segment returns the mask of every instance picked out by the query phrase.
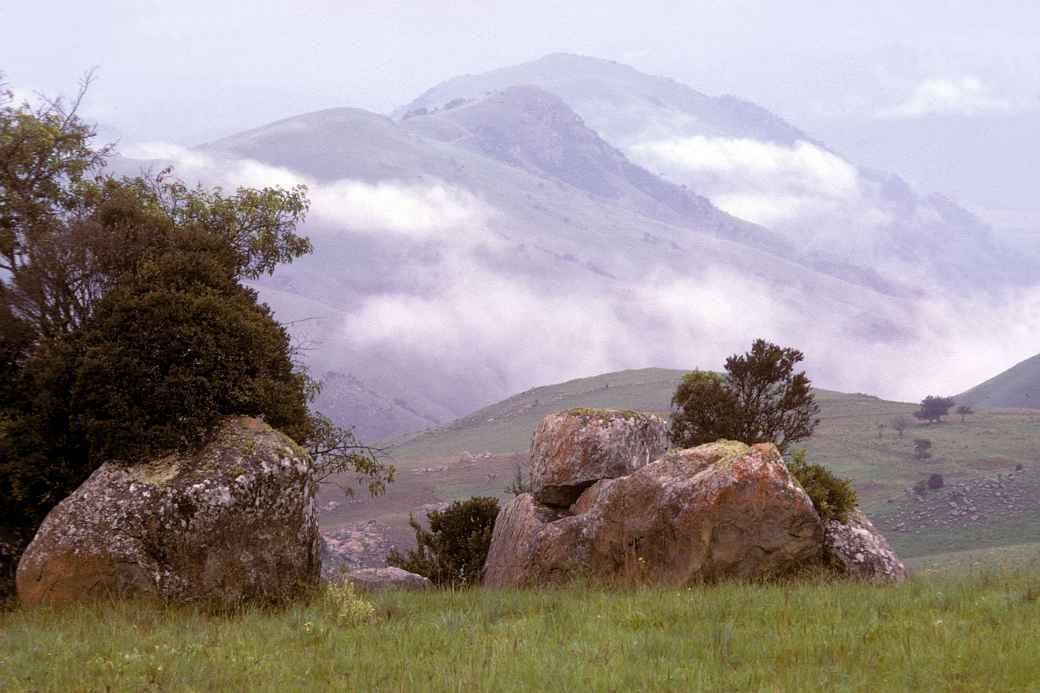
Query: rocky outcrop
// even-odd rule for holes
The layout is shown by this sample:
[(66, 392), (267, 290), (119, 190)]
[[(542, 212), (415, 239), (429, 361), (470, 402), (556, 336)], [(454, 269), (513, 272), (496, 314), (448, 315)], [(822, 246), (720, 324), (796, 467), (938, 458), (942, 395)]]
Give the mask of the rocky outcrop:
[(885, 538), (861, 511), (855, 510), (849, 514), (848, 522), (844, 523), (832, 520), (825, 523), (825, 554), (834, 568), (846, 576), (871, 582), (899, 582), (908, 578), (908, 572), (891, 548)]
[(229, 418), (206, 446), (194, 455), (172, 455), (132, 465), (105, 464), (48, 515), (20, 562), (17, 574), (17, 593), (25, 604), (58, 603), (109, 596), (141, 595), (179, 602), (209, 602), (225, 605), (290, 598), (318, 584), (320, 565), (315, 482), (309, 455), (289, 438), (254, 418)]
[(539, 503), (566, 508), (572, 504), (586, 488), (599, 480), (623, 476), (633, 472), (660, 456), (668, 447), (667, 425), (662, 419), (652, 414), (636, 412), (596, 409), (576, 409), (546, 416), (533, 435), (530, 459), (530, 475), (532, 491)]
[(672, 452), (627, 474), (600, 480), (587, 487), (568, 510), (548, 506), (531, 494), (520, 495), (502, 510), (497, 520), (485, 569), (484, 584), (491, 586), (519, 586), (561, 582), (581, 577), (603, 580), (645, 580), (665, 584), (686, 584), (723, 578), (761, 579), (795, 573), (821, 560), (824, 528), (809, 498), (787, 470), (776, 447), (723, 441), (686, 450)]
[(426, 577), (395, 567), (390, 566), (379, 568), (367, 568), (351, 571), (345, 575), (345, 579), (352, 583), (360, 590), (366, 592), (374, 592), (388, 590), (402, 590), (411, 591), (428, 589), (432, 587), (432, 582)]

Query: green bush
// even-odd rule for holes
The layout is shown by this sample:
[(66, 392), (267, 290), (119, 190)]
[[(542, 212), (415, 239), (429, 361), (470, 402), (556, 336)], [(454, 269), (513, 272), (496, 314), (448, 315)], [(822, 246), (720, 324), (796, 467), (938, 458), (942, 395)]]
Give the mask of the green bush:
[(300, 442), (310, 434), (304, 376), (294, 369), (288, 334), (251, 290), (239, 284), (221, 257), (219, 242), (201, 235), (185, 234), (178, 247), (143, 264), (136, 276), (124, 280), (98, 301), (89, 320), (67, 337), (42, 343), (18, 370), (18, 390), (23, 400), (0, 430), (0, 489), (12, 498), (11, 513), (0, 511), (0, 525), (22, 526), (38, 523), (50, 508), (73, 490), (105, 460), (132, 461), (170, 450), (188, 450), (200, 445), (222, 417), (233, 414), (259, 416)]
[(463, 501), (456, 501), (443, 511), (432, 511), (427, 514), (430, 530), (426, 530), (411, 516), (410, 523), (415, 532), (417, 547), (404, 555), (393, 549), (388, 556), (389, 564), (426, 577), (436, 585), (458, 587), (478, 584), (487, 555), (495, 522), (499, 511), (498, 499), (491, 497), (476, 497)]
[(807, 463), (805, 449), (796, 450), (787, 464), (788, 469), (809, 496), (818, 514), (825, 520), (836, 520), (843, 523), (848, 521), (849, 512), (857, 507), (857, 497), (848, 480), (840, 478), (821, 465)]

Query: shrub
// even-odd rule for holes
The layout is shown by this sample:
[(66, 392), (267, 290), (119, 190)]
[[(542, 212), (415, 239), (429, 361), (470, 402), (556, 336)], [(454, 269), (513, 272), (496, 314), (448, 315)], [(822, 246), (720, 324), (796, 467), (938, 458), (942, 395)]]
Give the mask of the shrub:
[(809, 496), (818, 514), (825, 520), (836, 520), (843, 523), (848, 521), (849, 512), (857, 506), (857, 497), (848, 480), (839, 478), (823, 466), (806, 462), (805, 449), (798, 449), (793, 455), (791, 460), (787, 464), (788, 469)]
[(409, 522), (415, 532), (417, 547), (404, 555), (393, 549), (388, 556), (389, 564), (426, 577), (436, 585), (458, 587), (478, 584), (488, 551), (494, 526), (499, 510), (498, 499), (491, 497), (475, 497), (464, 501), (454, 501), (446, 510), (428, 512), (429, 531), (425, 530), (413, 516)]
[(329, 584), (324, 591), (324, 606), (336, 623), (341, 626), (352, 626), (363, 625), (371, 621), (375, 613), (375, 609), (372, 603), (359, 594), (356, 588), (350, 581), (346, 580), (340, 583)]

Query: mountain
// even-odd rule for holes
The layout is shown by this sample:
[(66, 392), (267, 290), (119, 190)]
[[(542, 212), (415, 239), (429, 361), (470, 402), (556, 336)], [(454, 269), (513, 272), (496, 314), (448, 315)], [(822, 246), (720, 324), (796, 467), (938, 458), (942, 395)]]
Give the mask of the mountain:
[(981, 220), (944, 197), (918, 193), (896, 175), (859, 167), (817, 140), (758, 105), (730, 96), (708, 96), (671, 79), (648, 75), (615, 62), (568, 54), (553, 54), (529, 63), (446, 80), (394, 113), (400, 119), (440, 113), (471, 100), (483, 99), (518, 85), (533, 85), (555, 94), (577, 112), (588, 126), (634, 161), (676, 183), (686, 185), (711, 199), (718, 207), (738, 217), (765, 225), (797, 249), (817, 269), (859, 278), (878, 278), (913, 290), (931, 286), (963, 293), (1031, 282), (1036, 263), (1006, 249)]
[(992, 378), (955, 397), (956, 403), (979, 407), (1030, 408), (1040, 409), (1040, 354), (1021, 362)]
[[(313, 373), (337, 372), (322, 394), (336, 419), (382, 435), (451, 420), (487, 402), (537, 382), (615, 366), (714, 362), (745, 341), (746, 328), (728, 317), (732, 309), (768, 332), (798, 334), (803, 316), (814, 315), (814, 339), (861, 337), (891, 341), (909, 332), (897, 292), (810, 267), (771, 231), (725, 214), (707, 200), (640, 167), (597, 135), (562, 101), (541, 89), (519, 88), (443, 112), (399, 121), (354, 109), (335, 109), (299, 116), (214, 142), (191, 152), (212, 161), (204, 171), (263, 172), (256, 182), (308, 182), (313, 205), (307, 230), (317, 251), (256, 285), (263, 298), (309, 347), (307, 358)], [(394, 403), (393, 425), (375, 427), (376, 414)], [(820, 359), (821, 372), (835, 368)]]
[[(223, 187), (307, 184), (311, 208), (304, 232), (312, 238), (316, 251), (253, 285), (291, 331), (312, 374), (325, 374), (320, 408), (367, 440), (441, 424), (531, 386), (612, 370), (655, 366), (715, 368), (758, 336), (803, 349), (813, 378), (836, 388), (917, 399), (940, 364), (926, 368), (906, 354), (936, 354), (963, 322), (943, 319), (958, 311), (942, 302), (962, 290), (990, 292), (989, 267), (1014, 267), (969, 215), (951, 202), (923, 199), (896, 178), (864, 173), (767, 110), (732, 97), (709, 97), (681, 84), (611, 63), (572, 56), (553, 56), (486, 75), (460, 77), (432, 90), (393, 118), (346, 107), (303, 114), (187, 150), (172, 148), (141, 153), (156, 167), (172, 162), (181, 177)], [(783, 208), (785, 193), (819, 214), (767, 225), (733, 212), (741, 183), (757, 194), (743, 200)], [(673, 162), (712, 164), (692, 177), (661, 162), (669, 151)], [(899, 217), (867, 228), (863, 219)]]

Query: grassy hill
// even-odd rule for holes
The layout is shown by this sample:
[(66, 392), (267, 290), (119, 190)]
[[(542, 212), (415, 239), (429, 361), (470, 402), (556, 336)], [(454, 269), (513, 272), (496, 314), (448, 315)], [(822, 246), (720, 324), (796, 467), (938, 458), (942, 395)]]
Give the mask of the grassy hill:
[[(900, 436), (890, 425), (895, 416), (909, 417), (917, 405), (887, 401), (868, 395), (818, 390), (822, 424), (805, 446), (811, 459), (852, 480), (862, 504), (901, 554), (908, 557), (1040, 542), (1040, 409), (982, 409), (964, 421), (952, 416), (945, 423), (929, 425), (914, 423)], [(667, 414), (670, 400), (683, 371), (660, 369), (643, 369), (611, 373), (528, 390), (444, 426), (383, 443), (400, 474), (386, 496), (375, 499), (360, 497), (322, 515), (325, 527), (374, 519), (392, 527), (395, 541), (408, 541), (407, 516), (438, 504), (475, 495), (494, 495), (508, 500), (507, 486), (517, 466), (524, 463), (534, 428), (547, 413), (577, 407), (608, 407), (637, 409)], [(919, 496), (907, 490), (935, 473), (943, 476), (945, 487)], [(933, 457), (924, 461), (913, 460), (913, 439), (931, 439)], [(335, 492), (326, 492), (322, 502), (336, 501)]]
[(1007, 370), (956, 397), (957, 402), (975, 407), (1003, 407), (1040, 408), (1040, 353), (1019, 363)]

